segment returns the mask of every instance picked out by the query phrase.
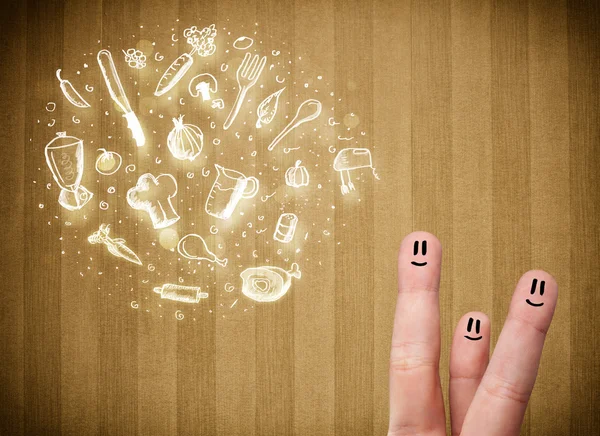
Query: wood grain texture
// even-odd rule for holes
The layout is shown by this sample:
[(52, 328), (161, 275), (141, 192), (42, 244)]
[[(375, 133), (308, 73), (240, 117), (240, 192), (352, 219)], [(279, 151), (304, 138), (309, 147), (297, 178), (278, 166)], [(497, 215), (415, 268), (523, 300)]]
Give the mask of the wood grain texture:
[[(252, 1), (162, 1), (34, 0), (1, 6), (2, 89), (2, 213), (3, 255), (0, 261), (0, 435), (172, 435), (385, 435), (388, 421), (388, 360), (396, 293), (396, 251), (403, 236), (413, 230), (428, 230), (439, 236), (444, 248), (441, 295), (441, 379), (447, 404), (449, 346), (456, 322), (466, 311), (483, 310), (492, 321), (492, 346), (500, 333), (517, 278), (529, 268), (543, 268), (558, 278), (559, 300), (522, 430), (522, 435), (591, 435), (600, 429), (600, 298), (597, 291), (600, 280), (600, 9), (595, 1), (340, 0)], [(117, 265), (99, 247), (79, 246), (66, 236), (85, 242), (84, 224), (119, 223), (119, 235), (149, 263), (160, 266), (166, 284), (188, 276), (175, 251), (158, 250), (147, 241), (157, 237), (146, 230), (147, 215), (124, 208), (71, 216), (56, 203), (58, 189), (43, 186), (50, 181), (42, 149), (54, 132), (74, 130), (72, 116), (79, 116), (87, 147), (85, 167), (93, 168), (97, 148), (119, 149), (129, 134), (98, 73), (86, 82), (75, 74), (84, 62), (97, 69), (96, 52), (105, 47), (114, 53), (133, 46), (166, 56), (159, 69), (189, 48), (184, 39), (170, 43), (185, 27), (214, 23), (235, 35), (258, 33), (269, 53), (286, 43), (280, 59), (302, 61), (291, 67), (287, 85), (318, 74), (334, 95), (320, 117), (341, 121), (352, 112), (359, 119), (357, 143), (372, 150), (379, 181), (366, 170), (356, 181), (360, 195), (341, 196), (338, 173), (327, 168), (311, 172), (311, 183), (323, 185), (317, 198), (328, 210), (303, 211), (315, 222), (296, 234), (317, 233), (323, 244), (295, 242), (283, 256), (302, 250), (302, 276), (278, 304), (253, 304), (238, 294), (243, 310), (223, 312), (237, 298), (222, 286), (240, 278), (219, 267), (201, 274), (211, 296), (180, 322), (172, 315), (177, 306), (166, 300), (150, 307), (151, 291), (131, 288), (150, 276), (148, 270), (125, 262)], [(182, 110), (176, 102), (188, 92), (175, 88), (171, 101), (136, 92), (136, 83), (157, 83), (159, 71), (123, 69), (122, 79), (134, 111), (151, 108), (165, 116), (147, 130), (147, 150), (129, 149), (123, 157), (143, 172), (157, 171), (156, 159), (168, 159), (164, 135)], [(249, 174), (260, 178), (265, 193), (275, 192), (274, 201), (239, 206), (249, 221), (274, 223), (281, 212), (275, 202), (288, 195), (302, 209), (301, 196), (281, 189), (280, 175), (255, 165)], [(183, 190), (178, 194), (179, 236), (213, 223), (201, 210), (212, 179), (196, 173), (196, 190)], [(96, 89), (84, 97), (98, 110), (77, 111), (63, 98), (54, 74), (61, 67), (79, 88), (87, 83)], [(311, 167), (333, 158), (327, 147), (343, 148), (344, 123), (322, 136), (301, 159)], [(124, 194), (136, 181), (134, 173), (117, 178), (84, 177), (82, 184), (95, 193), (94, 201), (110, 201), (109, 186)], [(241, 160), (224, 145), (207, 149), (206, 169), (215, 162), (236, 169)], [(231, 64), (223, 76), (233, 81), (240, 52), (219, 52), (205, 63), (214, 72), (223, 62)], [(258, 243), (250, 245), (260, 259), (279, 259), (278, 245)], [(263, 157), (270, 140), (268, 134), (246, 145)], [(250, 250), (231, 265), (260, 266)], [(278, 153), (268, 165), (286, 168), (293, 157)], [(254, 88), (251, 100), (256, 103), (278, 88)], [(293, 99), (279, 110), (292, 117), (300, 100)], [(179, 162), (174, 176), (184, 179), (191, 166)], [(209, 113), (202, 109), (185, 119), (193, 124)], [(307, 141), (300, 131), (289, 136), (289, 143)], [(57, 103), (51, 117), (44, 109), (50, 100)], [(297, 90), (299, 99), (311, 90)]]

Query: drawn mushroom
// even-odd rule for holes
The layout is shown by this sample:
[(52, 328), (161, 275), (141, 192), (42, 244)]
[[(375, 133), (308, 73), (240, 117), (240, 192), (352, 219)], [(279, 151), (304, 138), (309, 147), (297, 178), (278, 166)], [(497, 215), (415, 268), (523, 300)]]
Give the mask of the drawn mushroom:
[(210, 94), (213, 93), (213, 94), (217, 92), (218, 86), (217, 81), (215, 77), (209, 73), (203, 73), (192, 78), (188, 86), (189, 93), (193, 97), (199, 97), (201, 94), (204, 101), (212, 100)]

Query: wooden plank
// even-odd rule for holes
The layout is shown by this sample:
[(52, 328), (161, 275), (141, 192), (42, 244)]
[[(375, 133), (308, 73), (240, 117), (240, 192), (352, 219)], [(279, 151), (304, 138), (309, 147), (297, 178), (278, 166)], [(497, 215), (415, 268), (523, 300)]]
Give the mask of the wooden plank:
[[(349, 175), (356, 188), (347, 195), (340, 195), (339, 181), (335, 183), (335, 306), (335, 360), (336, 364), (335, 387), (335, 422), (336, 434), (342, 435), (357, 434), (367, 434), (373, 430), (373, 384), (374, 260), (374, 178), (370, 169), (349, 171)], [(336, 149), (366, 146), (358, 131), (365, 131), (365, 141), (373, 134), (373, 111), (372, 32), (373, 23), (371, 2), (337, 0), (335, 4), (335, 103), (334, 118), (342, 124), (337, 126), (336, 134), (346, 138), (349, 133), (354, 137), (353, 141), (336, 141)], [(358, 116), (360, 123), (358, 129), (349, 129), (344, 118), (353, 113)], [(372, 153), (377, 153), (377, 149), (371, 146)]]
[[(130, 302), (135, 299), (143, 311), (149, 308), (131, 294), (143, 295), (149, 291), (140, 285), (141, 273), (139, 266), (129, 262), (124, 262), (105, 251), (97, 253), (91, 267), (102, 273), (95, 282), (98, 301), (98, 426), (101, 433), (135, 435), (139, 433), (138, 421), (138, 319), (144, 315), (133, 309)], [(129, 247), (144, 258), (142, 242), (147, 236), (148, 220), (138, 222), (138, 212), (133, 210), (124, 202), (118, 202), (105, 193), (112, 184), (123, 201), (128, 189), (135, 185), (138, 175), (144, 170), (139, 153), (119, 109), (111, 98), (103, 78), (99, 73), (95, 88), (102, 100), (100, 112), (105, 114), (100, 125), (100, 143), (108, 150), (115, 150), (122, 153), (125, 165), (135, 164), (140, 172), (129, 174), (120, 172), (121, 176), (115, 179), (100, 177), (98, 196), (108, 202), (109, 208), (101, 213), (97, 211), (98, 226), (105, 222), (111, 224), (115, 236), (125, 239)], [(124, 64), (121, 51), (139, 28), (139, 1), (123, 3), (102, 2), (101, 38), (94, 55), (101, 49), (108, 49), (111, 53), (125, 92), (133, 109), (137, 109), (139, 103), (134, 81), (138, 78)], [(91, 67), (100, 71), (96, 57), (92, 54)]]
[[(102, 118), (98, 93), (91, 94), (84, 90), (86, 85), (97, 86), (99, 73), (95, 59), (95, 53), (101, 33), (101, 22), (96, 17), (100, 15), (101, 3), (94, 1), (76, 3), (67, 1), (64, 7), (63, 52), (62, 61), (55, 64), (55, 68), (60, 68), (62, 77), (71, 81), (73, 85), (91, 105), (91, 109), (79, 109), (66, 102), (58, 87), (58, 81), (53, 82), (53, 98), (65, 101), (60, 114), (53, 113), (57, 118), (56, 126), (47, 130), (51, 132), (63, 130), (69, 135), (82, 139), (85, 159), (83, 176), (81, 184), (96, 195), (81, 211), (71, 212), (63, 211), (60, 224), (62, 228), (60, 253), (61, 259), (61, 431), (66, 436), (96, 433), (98, 418), (97, 387), (98, 378), (97, 283), (99, 276), (86, 268), (90, 261), (89, 257), (94, 258), (106, 248), (101, 246), (91, 247), (87, 240), (88, 235), (99, 229), (95, 203), (98, 198), (98, 175), (94, 168), (98, 145), (102, 141), (98, 127)], [(81, 121), (78, 125), (74, 123), (73, 117)]]
[[(335, 354), (335, 325), (334, 310), (335, 306), (334, 247), (332, 232), (333, 224), (329, 219), (334, 216), (333, 206), (337, 181), (330, 167), (334, 155), (328, 152), (328, 146), (335, 143), (335, 128), (327, 125), (327, 119), (332, 113), (333, 98), (329, 94), (332, 90), (335, 70), (334, 57), (334, 30), (331, 24), (334, 19), (334, 1), (311, 1), (295, 3), (293, 47), (295, 55), (293, 73), (296, 80), (294, 85), (285, 82), (279, 86), (287, 85), (286, 101), (302, 101), (306, 98), (317, 98), (323, 105), (323, 110), (319, 118), (297, 132), (305, 132), (311, 127), (317, 130), (318, 139), (313, 145), (300, 133), (296, 134), (296, 146), (301, 145), (300, 150), (294, 150), (284, 158), (284, 169), (293, 166), (295, 161), (301, 159), (310, 176), (309, 186), (296, 189), (285, 186), (284, 174), (280, 174), (279, 183), (294, 200), (294, 211), (300, 219), (292, 245), (300, 251), (293, 256), (302, 268), (302, 278), (293, 282), (294, 314), (294, 435), (330, 435), (335, 433)], [(314, 208), (318, 205), (321, 212), (317, 215)]]
[(385, 0), (373, 2), (373, 125), (372, 140), (366, 146), (374, 148), (373, 159), (382, 180), (374, 181), (375, 226), (374, 231), (374, 292), (374, 351), (373, 374), (373, 434), (386, 434), (389, 422), (389, 361), (393, 322), (397, 296), (397, 255), (401, 240), (413, 230), (412, 186), (411, 97), (411, 1), (398, 2)]
[(529, 4), (528, 53), (529, 69), (531, 152), (530, 184), (531, 226), (531, 267), (545, 270), (554, 275), (559, 285), (559, 299), (552, 326), (547, 337), (535, 387), (530, 402), (530, 428), (533, 435), (542, 434), (569, 435), (570, 399), (569, 352), (570, 337), (569, 320), (571, 316), (569, 300), (570, 279), (568, 258), (570, 246), (570, 233), (563, 230), (570, 226), (569, 157), (568, 54), (566, 1), (553, 2), (533, 0)]
[[(531, 250), (530, 160), (529, 105), (527, 52), (527, 5), (516, 1), (504, 2), (492, 1), (491, 17), (492, 81), (491, 103), (492, 107), (493, 163), (493, 194), (494, 293), (492, 323), (492, 345), (496, 342), (504, 322), (515, 285), (520, 276), (530, 268)], [(522, 430), (523, 434), (530, 434), (529, 423), (529, 414), (527, 410)]]
[[(441, 242), (443, 248), (442, 273), (439, 293), (441, 326), (451, 325), (452, 317), (453, 285), (453, 209), (452, 205), (453, 191), (452, 120), (452, 90), (450, 1), (442, 0), (434, 2), (413, 4), (412, 21), (412, 129), (413, 159), (412, 163), (413, 189), (413, 217), (414, 229), (428, 231), (436, 235)], [(452, 336), (452, 329), (443, 328), (441, 332), (441, 345), (440, 362), (447, 362)], [(446, 407), (448, 411), (448, 397), (447, 393), (449, 376), (447, 364), (440, 364), (440, 374)]]
[(3, 291), (0, 295), (1, 314), (0, 319), (0, 384), (3, 388), (0, 393), (0, 434), (20, 435), (24, 434), (24, 296), (24, 242), (25, 238), (24, 213), (25, 148), (30, 144), (24, 126), (28, 124), (26, 100), (27, 59), (26, 55), (27, 41), (27, 5), (23, 2), (16, 6), (4, 4), (0, 13), (1, 27), (5, 30), (0, 37), (0, 48), (4, 54), (4, 58), (13, 60), (5, 63), (11, 67), (6, 73), (0, 87), (5, 102), (0, 110), (0, 118), (5, 121), (0, 137), (2, 143), (10, 146), (10, 152), (1, 154), (0, 164), (4, 170), (0, 173), (0, 183), (3, 188), (2, 202), (0, 204), (0, 230), (4, 236), (3, 255), (0, 265), (0, 279), (3, 285)]
[(589, 333), (598, 330), (600, 322), (598, 318), (598, 284), (600, 277), (598, 262), (600, 255), (600, 224), (598, 220), (600, 203), (600, 179), (599, 118), (600, 83), (598, 74), (600, 58), (600, 9), (596, 1), (568, 2), (567, 18), (569, 77), (570, 172), (570, 239), (571, 243), (570, 258), (570, 310), (573, 315), (570, 319), (571, 407), (570, 435), (589, 435), (600, 428), (600, 416), (596, 412), (600, 407), (600, 360), (598, 351), (600, 347), (600, 336)]
[[(24, 319), (24, 368), (25, 434), (38, 434), (59, 432), (61, 427), (60, 412), (61, 403), (60, 388), (60, 302), (61, 274), (60, 239), (63, 220), (68, 216), (57, 202), (59, 189), (49, 173), (40, 171), (47, 168), (44, 156), (44, 146), (55, 136), (49, 133), (47, 124), (36, 123), (37, 116), (47, 103), (46, 90), (55, 87), (56, 64), (63, 58), (62, 38), (63, 34), (63, 7), (61, 2), (46, 2), (41, 5), (31, 1), (28, 5), (27, 24), (27, 96), (26, 131), (24, 193), (24, 221), (25, 245), (23, 286), (26, 290), (23, 301)], [(57, 112), (62, 111), (63, 101), (56, 93)], [(44, 185), (48, 182), (52, 183), (50, 192), (39, 189), (38, 184)], [(40, 44), (41, 30), (51, 44)]]

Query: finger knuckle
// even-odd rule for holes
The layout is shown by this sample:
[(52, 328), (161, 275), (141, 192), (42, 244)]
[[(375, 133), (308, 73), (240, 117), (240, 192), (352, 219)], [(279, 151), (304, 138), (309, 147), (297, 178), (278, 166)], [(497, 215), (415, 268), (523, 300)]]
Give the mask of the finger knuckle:
[(390, 361), (390, 370), (393, 372), (399, 372), (399, 373), (416, 370), (422, 368), (435, 368), (437, 365), (437, 358), (426, 351), (426, 350), (429, 345), (423, 342), (405, 341), (393, 343), (392, 346)]
[(519, 386), (516, 382), (509, 381), (495, 375), (491, 375), (482, 381), (482, 387), (487, 394), (493, 397), (522, 404), (527, 404), (531, 393), (530, 389)]

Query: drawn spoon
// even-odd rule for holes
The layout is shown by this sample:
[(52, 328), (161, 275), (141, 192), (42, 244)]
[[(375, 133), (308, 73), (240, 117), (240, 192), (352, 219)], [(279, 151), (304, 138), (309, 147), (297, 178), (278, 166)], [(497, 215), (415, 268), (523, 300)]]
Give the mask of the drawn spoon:
[[(269, 146), (268, 149), (270, 151), (289, 133), (298, 126), (304, 123), (315, 119), (320, 115), (322, 108), (321, 102), (315, 99), (310, 99), (303, 102), (298, 108), (294, 117), (290, 122), (275, 138)], [(301, 117), (302, 112), (307, 114)]]

